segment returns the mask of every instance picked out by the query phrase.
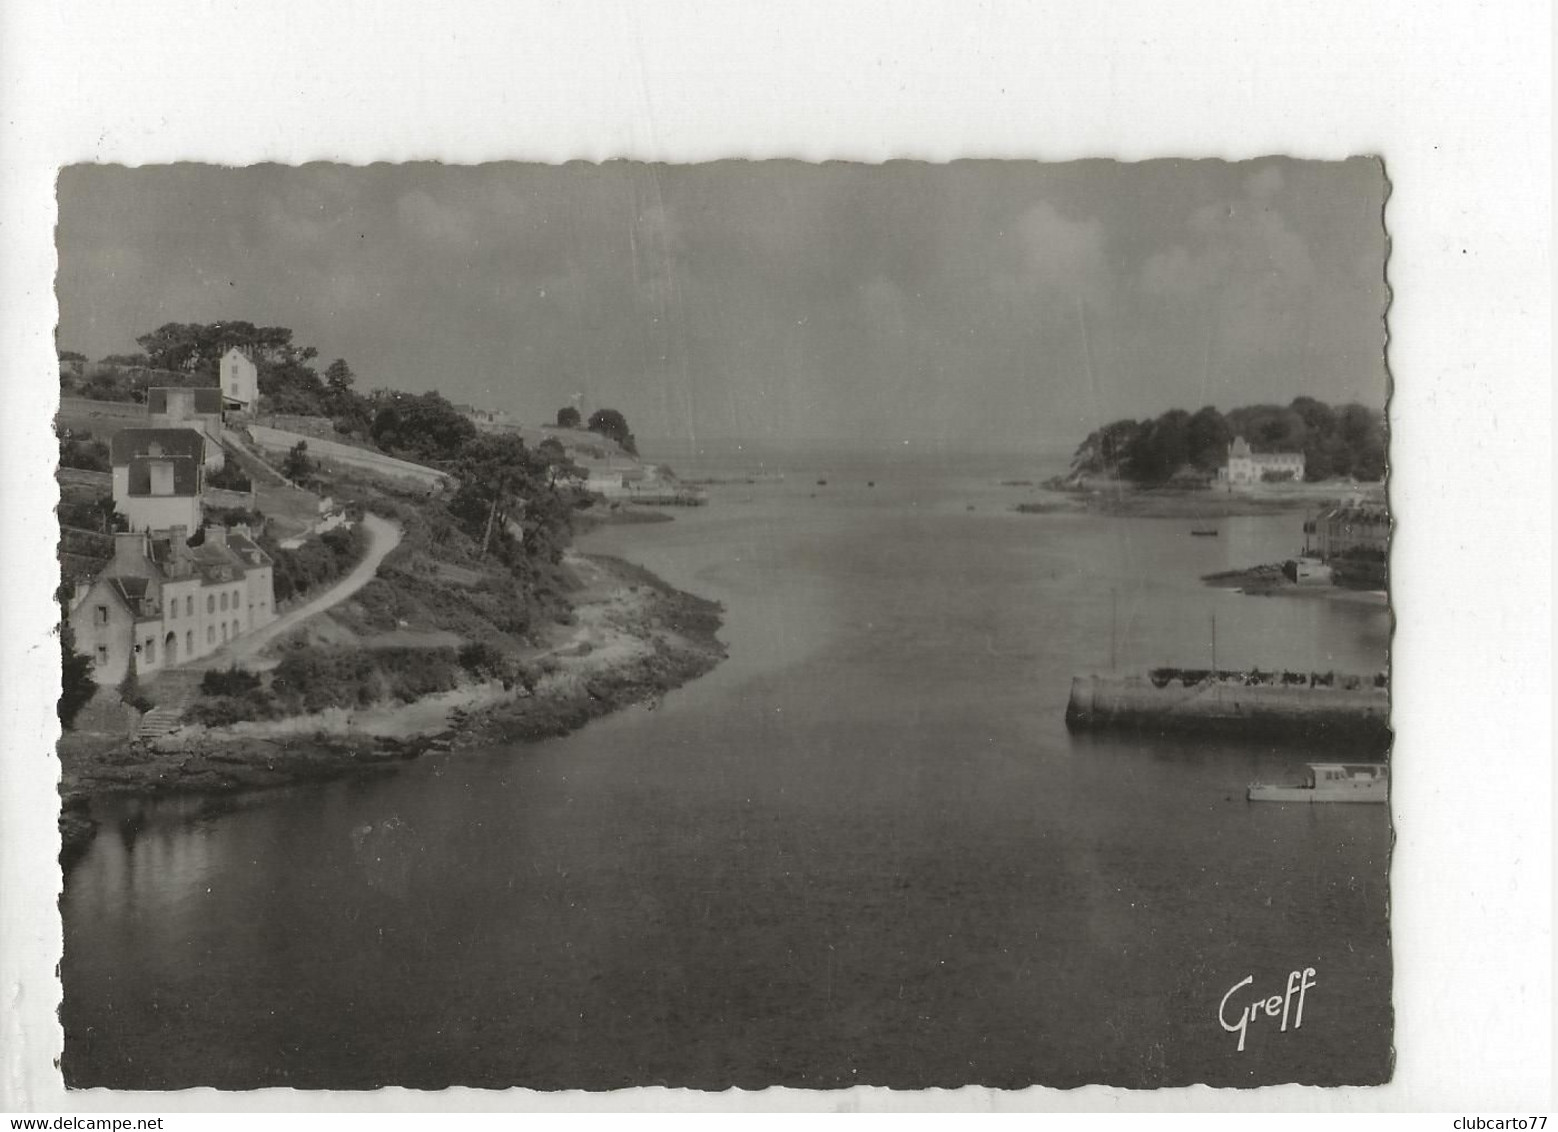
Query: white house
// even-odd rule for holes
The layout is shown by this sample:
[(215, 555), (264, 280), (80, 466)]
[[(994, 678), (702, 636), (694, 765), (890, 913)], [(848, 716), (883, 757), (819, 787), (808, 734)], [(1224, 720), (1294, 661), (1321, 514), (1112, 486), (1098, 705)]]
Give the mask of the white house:
[(1254, 452), (1242, 436), (1237, 436), (1230, 445), (1226, 464), (1218, 470), (1217, 480), (1230, 485), (1259, 483), (1269, 479), (1302, 481), (1305, 471), (1305, 458), (1303, 452)]
[(132, 532), (177, 527), (193, 530), (202, 525), (201, 492), (203, 487), (206, 440), (202, 432), (192, 428), (125, 428), (111, 436), (110, 453), (115, 509), (127, 517)]
[(220, 386), (225, 406), (233, 412), (249, 414), (257, 411), (259, 394), (257, 367), (247, 354), (238, 347), (232, 347), (220, 358), (219, 369)]

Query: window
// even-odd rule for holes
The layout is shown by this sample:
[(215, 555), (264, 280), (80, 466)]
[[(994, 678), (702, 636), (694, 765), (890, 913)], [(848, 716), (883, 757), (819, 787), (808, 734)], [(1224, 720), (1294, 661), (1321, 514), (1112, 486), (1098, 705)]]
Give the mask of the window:
[(225, 591), (220, 594), (220, 607), (223, 611), (227, 611), (229, 602), (228, 595)]
[(240, 623), (235, 619), (232, 624), (232, 636), (237, 637), (241, 632)]
[(109, 618), (107, 605), (100, 605), (96, 607), (95, 619), (95, 623), (99, 625), (107, 625)]
[(106, 666), (108, 662), (108, 651), (107, 647), (103, 645), (96, 646), (95, 661), (98, 666)]
[(186, 616), (193, 616), (194, 605), (193, 594), (186, 596), (186, 606), (185, 610)]
[(186, 632), (186, 655), (193, 655), (194, 647), (193, 632), (191, 630)]
[(224, 622), (221, 627), (222, 639), (225, 643), (228, 639), (229, 633), (228, 625)]
[(169, 604), (169, 619), (178, 619), (178, 604), (175, 597)]
[(215, 612), (216, 606), (216, 602), (215, 595), (207, 594), (207, 610), (208, 614)]
[(156, 642), (154, 638), (148, 638), (145, 643), (144, 651), (146, 663), (150, 664), (155, 663), (156, 659)]
[(214, 644), (215, 640), (215, 631), (214, 626), (207, 625), (207, 644)]

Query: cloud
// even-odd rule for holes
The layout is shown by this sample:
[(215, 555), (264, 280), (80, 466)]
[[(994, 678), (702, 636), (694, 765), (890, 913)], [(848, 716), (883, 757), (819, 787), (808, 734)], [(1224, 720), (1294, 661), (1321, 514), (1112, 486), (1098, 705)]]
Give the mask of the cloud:
[(1102, 224), (1096, 220), (1072, 220), (1063, 215), (1049, 202), (1041, 202), (1026, 210), (1017, 221), (1016, 232), (1021, 258), (1021, 276), (1025, 281), (1042, 287), (1070, 291), (1089, 291), (1101, 286), (1105, 276), (1105, 236)]
[(1210, 318), (1218, 347), (1235, 355), (1267, 355), (1300, 347), (1312, 324), (1320, 274), (1306, 242), (1288, 223), (1277, 203), (1282, 187), (1281, 171), (1270, 167), (1246, 179), (1241, 197), (1200, 207), (1186, 219), (1184, 240), (1147, 258), (1137, 279), (1143, 293), (1173, 307), (1185, 307), (1187, 316)]

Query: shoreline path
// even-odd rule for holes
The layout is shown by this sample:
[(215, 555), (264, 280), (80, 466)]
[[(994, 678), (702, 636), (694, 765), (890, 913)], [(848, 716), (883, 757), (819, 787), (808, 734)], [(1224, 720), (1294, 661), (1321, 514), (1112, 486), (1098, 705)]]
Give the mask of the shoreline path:
[(362, 522), (370, 539), (363, 558), (349, 573), (327, 590), (260, 629), (244, 636), (202, 659), (202, 668), (217, 668), (235, 664), (245, 667), (263, 668), (269, 665), (245, 663), (278, 637), (310, 618), (335, 606), (353, 595), (374, 577), (381, 562), (401, 542), (402, 530), (398, 525), (371, 512), (364, 514)]

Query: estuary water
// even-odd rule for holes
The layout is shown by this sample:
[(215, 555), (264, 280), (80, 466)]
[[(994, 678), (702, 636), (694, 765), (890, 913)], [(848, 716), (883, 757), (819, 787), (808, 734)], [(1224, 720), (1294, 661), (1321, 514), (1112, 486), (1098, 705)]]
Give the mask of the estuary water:
[[(1392, 838), (1387, 807), (1249, 805), (1248, 782), (1293, 780), (1336, 749), (1221, 740), (1068, 734), (1062, 720), (1072, 673), (1160, 664), (1210, 665), (1214, 623), (1218, 665), (1375, 672), (1387, 663), (1389, 611), (1365, 601), (1249, 597), (1203, 586), (1201, 574), (1289, 557), (1301, 541), (1299, 514), (1219, 520), (1220, 538), (1190, 538), (1191, 522), (1011, 510), (1056, 464), (1038, 456), (958, 457), (908, 446), (871, 452), (691, 450), (672, 462), (682, 474), (783, 471), (784, 481), (711, 486), (711, 503), (658, 525), (607, 528), (582, 540), (582, 550), (627, 556), (682, 588), (724, 602), (729, 660), (650, 709), (630, 708), (559, 740), (430, 757), (385, 774), (228, 798), (101, 806), (102, 833), (67, 875), (63, 894), (66, 1082), (127, 1088), (519, 1085), (537, 1088), (1125, 1085), (1377, 1083), (1390, 1076), (1392, 1024), (1387, 872)], [(1230, 1024), (1310, 967), (1301, 1023), (1260, 1010), (1240, 1038)]]

